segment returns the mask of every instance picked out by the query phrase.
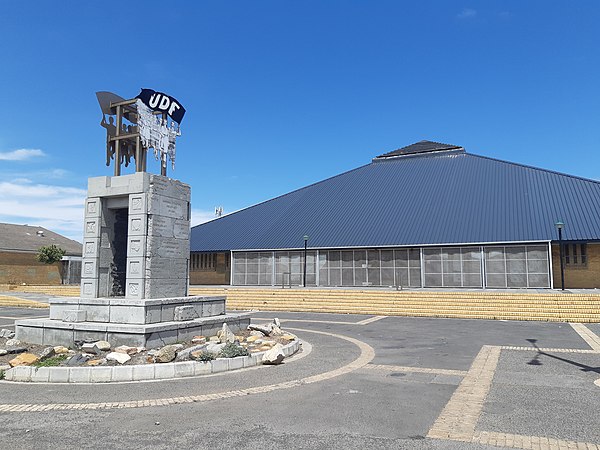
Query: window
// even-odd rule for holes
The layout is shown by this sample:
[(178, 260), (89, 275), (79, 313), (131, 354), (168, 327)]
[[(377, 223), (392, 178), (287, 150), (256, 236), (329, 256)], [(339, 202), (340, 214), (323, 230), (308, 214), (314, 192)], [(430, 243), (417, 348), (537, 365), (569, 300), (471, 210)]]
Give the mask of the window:
[(563, 244), (563, 255), (564, 261), (566, 266), (573, 267), (585, 267), (587, 264), (587, 248), (586, 244)]
[(216, 270), (217, 260), (217, 253), (191, 253), (190, 264), (191, 270)]

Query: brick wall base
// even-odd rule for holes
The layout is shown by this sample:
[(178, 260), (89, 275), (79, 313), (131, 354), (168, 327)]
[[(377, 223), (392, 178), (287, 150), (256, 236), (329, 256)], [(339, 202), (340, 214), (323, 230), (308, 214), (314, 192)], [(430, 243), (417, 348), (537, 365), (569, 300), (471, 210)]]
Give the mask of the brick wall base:
[(17, 284), (52, 285), (61, 285), (60, 262), (51, 265), (38, 262), (35, 254), (31, 253), (7, 252), (0, 252), (0, 283), (5, 284)]
[[(600, 243), (587, 243), (587, 265), (579, 267), (577, 266), (574, 267), (566, 265), (564, 270), (565, 278), (565, 288), (580, 289), (600, 288)], [(561, 289), (560, 258), (560, 252), (558, 244), (552, 246), (552, 261), (553, 267), (554, 289)]]

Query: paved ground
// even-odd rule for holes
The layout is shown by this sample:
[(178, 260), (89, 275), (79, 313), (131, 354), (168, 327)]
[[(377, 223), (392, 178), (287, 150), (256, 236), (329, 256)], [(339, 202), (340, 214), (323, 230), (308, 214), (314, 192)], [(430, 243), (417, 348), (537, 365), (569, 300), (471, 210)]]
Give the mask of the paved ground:
[[(97, 385), (18, 384), (0, 381), (0, 443), (2, 448), (236, 448), (263, 449), (300, 448), (307, 449), (338, 448), (471, 449), (508, 448), (600, 448), (600, 420), (597, 413), (600, 402), (600, 387), (593, 383), (600, 378), (600, 341), (594, 333), (600, 333), (597, 324), (582, 328), (560, 323), (521, 322), (389, 317), (303, 313), (256, 312), (254, 317), (268, 319), (279, 316), (285, 329), (291, 329), (306, 342), (302, 353), (278, 367), (263, 367), (217, 375), (180, 380)], [(4, 328), (15, 318), (47, 315), (47, 310), (0, 308), (0, 326)]]

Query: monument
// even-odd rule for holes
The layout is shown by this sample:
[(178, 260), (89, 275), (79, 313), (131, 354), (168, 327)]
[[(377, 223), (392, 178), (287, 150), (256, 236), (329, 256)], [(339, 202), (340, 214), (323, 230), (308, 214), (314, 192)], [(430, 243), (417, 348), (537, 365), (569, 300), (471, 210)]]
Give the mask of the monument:
[[(106, 130), (106, 165), (114, 161), (114, 175), (88, 179), (88, 194), (85, 204), (82, 273), (80, 298), (50, 298), (50, 319), (29, 319), (16, 321), (16, 338), (27, 342), (48, 345), (73, 345), (76, 341), (93, 340), (107, 340), (113, 345), (143, 346), (150, 348), (191, 339), (195, 335), (214, 335), (226, 322), (233, 331), (246, 328), (250, 321), (250, 314), (227, 314), (225, 308), (225, 297), (189, 296), (190, 212), (191, 189), (188, 185), (167, 176), (167, 162), (175, 163), (175, 143), (185, 111), (177, 100), (165, 94), (148, 89), (143, 89), (136, 98), (127, 100), (108, 92), (98, 92), (97, 96), (103, 115), (101, 124)], [(147, 152), (152, 149), (160, 162), (161, 174), (147, 173)], [(128, 166), (133, 158), (136, 173), (121, 175), (121, 165)]]

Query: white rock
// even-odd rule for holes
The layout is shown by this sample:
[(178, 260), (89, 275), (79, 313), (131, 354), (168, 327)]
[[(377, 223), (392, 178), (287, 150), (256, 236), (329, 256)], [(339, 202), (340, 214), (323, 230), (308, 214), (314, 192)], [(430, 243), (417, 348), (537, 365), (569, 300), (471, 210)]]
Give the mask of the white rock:
[(227, 323), (223, 323), (222, 329), (217, 334), (221, 343), (234, 343), (236, 339), (235, 335), (228, 326)]
[(10, 339), (6, 341), (5, 345), (8, 347), (13, 347), (21, 345), (21, 341), (17, 339)]
[(103, 351), (109, 351), (111, 348), (111, 346), (109, 342), (102, 340), (98, 341), (93, 344), (100, 350)]
[(281, 327), (280, 321), (277, 317), (273, 319), (273, 324), (277, 327)]
[(223, 343), (218, 344), (214, 343), (209, 343), (206, 348), (206, 351), (210, 352), (214, 354), (218, 354), (225, 346), (227, 344)]
[(57, 346), (55, 347), (54, 348), (54, 352), (57, 354), (64, 354), (69, 352), (69, 350), (67, 347), (61, 346)]
[(134, 355), (138, 353), (142, 347), (132, 347), (124, 345), (117, 347), (113, 350), (116, 352), (123, 353), (130, 355)]
[(123, 364), (131, 359), (131, 357), (125, 353), (115, 352), (111, 352), (106, 355), (106, 359), (109, 361), (115, 361), (119, 363), (119, 364)]
[(285, 356), (283, 352), (283, 345), (279, 343), (273, 347), (269, 350), (264, 353), (262, 360), (264, 364), (268, 364), (275, 365), (280, 364), (284, 361)]

